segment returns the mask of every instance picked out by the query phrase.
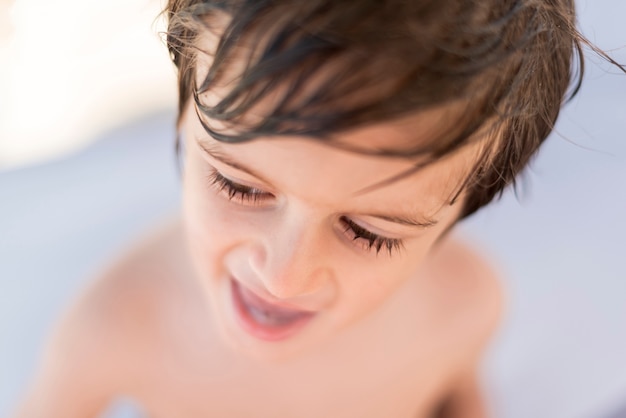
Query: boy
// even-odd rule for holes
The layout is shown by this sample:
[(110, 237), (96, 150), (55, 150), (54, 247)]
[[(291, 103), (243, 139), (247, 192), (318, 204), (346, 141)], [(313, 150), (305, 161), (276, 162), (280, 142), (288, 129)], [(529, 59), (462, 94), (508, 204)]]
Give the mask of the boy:
[(486, 415), (475, 377), (480, 356), (499, 319), (502, 303), (497, 279), (486, 263), (449, 233), (456, 222), (481, 208), (513, 180), (552, 129), (570, 81), (572, 62), (583, 41), (574, 28), (573, 4), (568, 1), (331, 1), (169, 0), (168, 46), (179, 72), (179, 143), (183, 161), (183, 209), (181, 219), (150, 237), (98, 279), (64, 318), (49, 348), (41, 374), (18, 417), (81, 417), (97, 415), (116, 395), (132, 396), (154, 417), (422, 417), (435, 416), (478, 417)]

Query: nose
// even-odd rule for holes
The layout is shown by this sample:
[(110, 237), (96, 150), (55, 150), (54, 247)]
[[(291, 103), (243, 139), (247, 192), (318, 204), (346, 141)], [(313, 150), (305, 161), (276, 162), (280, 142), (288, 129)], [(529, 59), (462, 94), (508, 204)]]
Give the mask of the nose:
[(323, 231), (306, 220), (292, 221), (284, 220), (278, 225), (274, 224), (270, 231), (260, 240), (251, 253), (249, 262), (252, 270), (264, 286), (266, 291), (278, 299), (288, 300), (304, 296), (310, 296), (306, 299), (315, 299), (318, 304), (331, 298), (332, 288), (332, 272), (330, 268), (330, 262), (326, 249)]

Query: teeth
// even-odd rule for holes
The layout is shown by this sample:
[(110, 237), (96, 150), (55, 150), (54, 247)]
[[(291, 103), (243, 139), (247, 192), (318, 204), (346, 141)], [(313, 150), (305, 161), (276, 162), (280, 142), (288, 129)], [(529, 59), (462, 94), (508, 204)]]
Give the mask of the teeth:
[(299, 320), (309, 316), (309, 312), (297, 311), (271, 305), (253, 293), (233, 282), (234, 286), (234, 291), (238, 294), (241, 305), (249, 315), (250, 319), (262, 326), (278, 328), (287, 326), (294, 323)]
[(247, 306), (246, 308), (254, 320), (259, 323), (266, 326), (280, 326), (285, 325), (299, 318), (300, 315), (281, 315), (275, 312), (269, 311), (262, 309), (257, 308), (253, 306)]

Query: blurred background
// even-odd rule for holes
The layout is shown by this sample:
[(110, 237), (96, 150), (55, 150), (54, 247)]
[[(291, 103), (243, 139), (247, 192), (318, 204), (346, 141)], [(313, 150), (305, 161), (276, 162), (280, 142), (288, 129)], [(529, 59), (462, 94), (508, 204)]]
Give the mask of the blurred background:
[[(7, 416), (33, 374), (42, 345), (53, 322), (86, 282), (141, 234), (178, 212), (179, 187), (173, 152), (175, 105), (175, 73), (160, 35), (165, 25), (157, 17), (164, 4), (154, 0), (78, 1), (0, 0), (0, 416)], [(504, 276), (509, 302), (508, 313), (483, 365), (483, 379), (495, 417), (605, 418), (626, 416), (626, 368), (626, 164), (626, 77), (588, 52), (588, 66), (582, 93), (564, 109), (556, 130), (523, 180), (518, 198), (508, 191), (501, 200), (462, 224), (459, 233), (476, 243), (492, 258)], [(621, 63), (626, 63), (626, 3), (622, 0), (579, 0), (578, 9), (582, 32)], [(109, 417), (142, 416), (124, 401), (107, 413)]]
[(164, 20), (157, 18), (165, 2), (157, 0), (119, 0), (97, 1), (63, 0), (49, 2), (41, 0), (0, 0), (0, 107), (0, 167), (6, 168), (43, 161), (74, 151), (92, 141), (101, 133), (150, 113), (164, 109), (173, 109), (175, 101), (175, 74), (159, 34), (165, 30)]

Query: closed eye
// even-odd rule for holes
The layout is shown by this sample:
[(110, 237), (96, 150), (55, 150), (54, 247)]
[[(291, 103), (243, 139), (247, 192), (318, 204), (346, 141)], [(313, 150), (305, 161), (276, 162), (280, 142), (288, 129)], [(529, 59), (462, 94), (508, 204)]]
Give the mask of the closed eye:
[(211, 186), (217, 189), (217, 191), (223, 195), (229, 200), (233, 200), (243, 204), (257, 204), (263, 201), (274, 198), (272, 194), (264, 191), (260, 189), (247, 186), (237, 183), (225, 177), (216, 170), (213, 170), (209, 176), (209, 181)]
[[(250, 204), (254, 205), (274, 198), (274, 195), (257, 188), (249, 187), (233, 181), (225, 177), (216, 170), (212, 170), (209, 179), (210, 185), (226, 198), (230, 201), (235, 201), (240, 204)], [(403, 243), (401, 239), (395, 239), (384, 237), (367, 230), (343, 215), (340, 220), (344, 228), (343, 231), (354, 244), (367, 251), (374, 251), (378, 255), (382, 249), (386, 249), (389, 255), (403, 248)]]
[(386, 249), (391, 256), (394, 251), (398, 251), (403, 248), (403, 243), (401, 239), (395, 239), (384, 237), (369, 231), (357, 224), (353, 221), (343, 215), (340, 220), (344, 226), (344, 231), (353, 242), (362, 248), (369, 251), (375, 251), (378, 255), (382, 249)]

